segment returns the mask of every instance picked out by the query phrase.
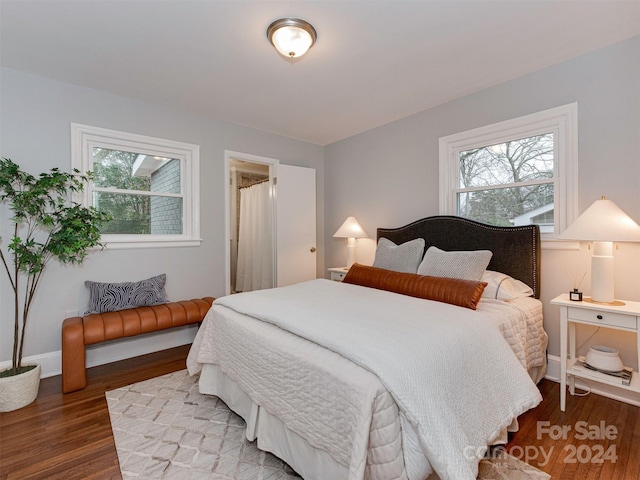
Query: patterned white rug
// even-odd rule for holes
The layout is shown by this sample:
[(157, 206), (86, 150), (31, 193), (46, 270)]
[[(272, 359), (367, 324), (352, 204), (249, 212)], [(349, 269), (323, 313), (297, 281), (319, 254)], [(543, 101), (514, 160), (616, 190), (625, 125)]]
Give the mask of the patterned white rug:
[[(186, 369), (107, 392), (106, 395), (114, 438), (123, 479), (138, 478), (142, 479), (289, 480), (300, 480), (299, 476), (285, 463), (273, 455), (258, 449), (254, 442), (248, 442), (244, 434), (245, 422), (217, 398), (200, 394), (197, 385), (197, 377), (189, 377)], [(542, 480), (550, 476), (507, 454), (496, 459), (481, 461), (479, 479)]]

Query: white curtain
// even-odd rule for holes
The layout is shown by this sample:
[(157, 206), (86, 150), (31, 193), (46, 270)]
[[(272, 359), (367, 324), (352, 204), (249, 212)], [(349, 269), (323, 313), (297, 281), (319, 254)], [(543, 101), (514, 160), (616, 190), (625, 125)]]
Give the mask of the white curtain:
[(240, 204), (236, 292), (264, 289), (273, 287), (273, 231), (272, 210), (269, 200), (270, 182), (263, 182), (240, 190)]

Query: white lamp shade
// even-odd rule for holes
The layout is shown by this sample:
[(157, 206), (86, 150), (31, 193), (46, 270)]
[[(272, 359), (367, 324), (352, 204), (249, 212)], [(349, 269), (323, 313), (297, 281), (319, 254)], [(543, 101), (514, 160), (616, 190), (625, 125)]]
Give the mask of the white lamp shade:
[(590, 241), (638, 242), (640, 242), (640, 226), (613, 202), (603, 197), (602, 199), (596, 201), (573, 223), (559, 236), (564, 239)]
[(367, 234), (358, 222), (353, 216), (349, 216), (332, 237), (345, 238), (368, 238)]

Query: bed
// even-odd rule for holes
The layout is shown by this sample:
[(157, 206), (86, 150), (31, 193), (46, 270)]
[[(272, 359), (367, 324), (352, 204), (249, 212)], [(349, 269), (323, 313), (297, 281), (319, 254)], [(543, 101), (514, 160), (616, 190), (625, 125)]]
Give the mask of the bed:
[[(218, 298), (205, 318), (186, 361), (190, 374), (199, 374), (200, 392), (218, 396), (247, 422), (246, 437), (258, 441), (258, 447), (282, 458), (305, 479), (377, 479), (474, 478), (487, 445), (504, 440), (504, 431), (515, 426), (517, 417), (542, 400), (535, 384), (545, 375), (547, 338), (542, 327), (542, 307), (539, 299), (540, 240), (537, 226), (495, 227), (448, 215), (422, 219), (400, 228), (380, 228), (376, 234), (398, 246), (423, 238), (422, 255), (432, 247), (448, 252), (492, 251), (487, 270), (518, 280), (530, 288), (530, 294), (505, 301), (484, 296), (471, 308), (357, 284), (319, 279), (285, 287)], [(395, 273), (404, 283), (413, 282), (413, 273)], [(351, 271), (380, 273), (380, 269), (359, 266)], [(450, 290), (438, 284), (438, 295), (448, 296)], [(477, 289), (480, 281), (466, 287)]]

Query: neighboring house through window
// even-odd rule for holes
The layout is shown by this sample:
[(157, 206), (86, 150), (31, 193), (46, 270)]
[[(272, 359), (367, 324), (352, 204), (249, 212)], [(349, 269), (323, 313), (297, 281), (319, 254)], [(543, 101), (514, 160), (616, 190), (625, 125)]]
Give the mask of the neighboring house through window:
[(71, 124), (73, 166), (82, 172), (93, 171), (93, 180), (84, 193), (82, 202), (110, 214), (113, 219), (102, 228), (103, 239), (110, 247), (159, 246), (187, 246), (199, 244), (199, 194), (198, 183), (199, 161), (199, 146), (195, 145), (83, 125)]
[(558, 236), (576, 217), (577, 199), (577, 104), (571, 104), (560, 107), (440, 138), (440, 213), (460, 216), (492, 225), (511, 226), (530, 224), (538, 224), (545, 240)]

